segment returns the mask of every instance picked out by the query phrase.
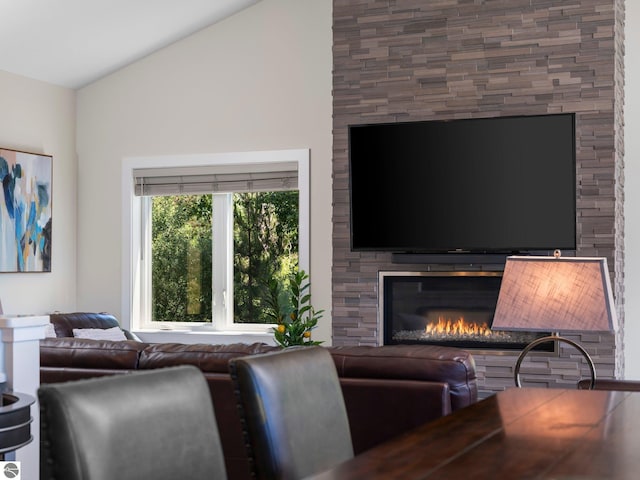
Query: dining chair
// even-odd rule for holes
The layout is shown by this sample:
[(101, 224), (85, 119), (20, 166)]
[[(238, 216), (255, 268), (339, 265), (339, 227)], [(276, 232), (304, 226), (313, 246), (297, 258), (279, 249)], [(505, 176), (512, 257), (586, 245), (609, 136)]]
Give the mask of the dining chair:
[(323, 347), (311, 346), (289, 348), (265, 354), (241, 357), (231, 360), (229, 366), (231, 375), (234, 382), (253, 475), (261, 480), (296, 480), (330, 468), (353, 457), (352, 440), (344, 401), (335, 365), (329, 352)]
[(41, 430), (40, 479), (91, 480), (173, 480), (177, 478), (226, 480), (226, 473), (220, 439), (209, 390), (202, 372), (194, 366), (178, 366), (104, 377), (41, 385), (37, 393), (40, 402)]
[[(595, 379), (593, 390), (629, 391), (640, 391), (640, 381), (636, 380), (608, 379)], [(578, 389), (589, 389), (590, 387), (591, 379), (583, 379), (578, 382)]]

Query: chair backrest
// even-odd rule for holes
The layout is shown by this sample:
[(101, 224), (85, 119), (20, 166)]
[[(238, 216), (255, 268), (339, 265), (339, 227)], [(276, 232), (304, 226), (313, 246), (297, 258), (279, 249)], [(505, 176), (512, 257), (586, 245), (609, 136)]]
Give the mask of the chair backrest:
[(120, 375), (43, 385), (38, 389), (41, 417), (41, 480), (55, 479), (60, 480), (172, 480), (177, 478), (202, 479), (227, 479), (220, 440), (210, 394), (202, 372), (194, 366), (179, 366)]
[(230, 372), (235, 384), (243, 426), (248, 444), (248, 449), (255, 475), (260, 479), (275, 479), (288, 480), (299, 479), (325, 470), (353, 457), (353, 449), (345, 405), (335, 365), (329, 352), (321, 347), (298, 347), (265, 354), (237, 358), (230, 361)]
[[(640, 391), (640, 381), (636, 380), (610, 379), (596, 379), (593, 390), (629, 391)], [(578, 381), (578, 389), (589, 389), (591, 384), (591, 378)]]

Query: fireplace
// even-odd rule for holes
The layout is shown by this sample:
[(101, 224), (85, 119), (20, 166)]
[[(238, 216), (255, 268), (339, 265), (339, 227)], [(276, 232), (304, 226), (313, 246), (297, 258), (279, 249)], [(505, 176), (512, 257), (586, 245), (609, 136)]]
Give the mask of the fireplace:
[[(434, 344), (472, 349), (497, 351), (522, 350), (528, 343), (549, 333), (493, 331), (491, 327), (503, 273), (482, 271), (458, 272), (379, 272), (379, 323), (383, 344)], [(536, 349), (553, 352), (554, 343), (545, 343)]]

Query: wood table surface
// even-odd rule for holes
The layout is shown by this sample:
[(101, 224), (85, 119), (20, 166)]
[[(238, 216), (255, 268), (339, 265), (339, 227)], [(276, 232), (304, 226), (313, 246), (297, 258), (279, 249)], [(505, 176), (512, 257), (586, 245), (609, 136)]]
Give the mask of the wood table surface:
[(423, 426), (365, 452), (331, 470), (312, 476), (313, 480), (438, 479), (466, 480), (477, 479), (546, 479), (551, 480), (640, 479), (640, 392), (595, 391), (513, 387)]

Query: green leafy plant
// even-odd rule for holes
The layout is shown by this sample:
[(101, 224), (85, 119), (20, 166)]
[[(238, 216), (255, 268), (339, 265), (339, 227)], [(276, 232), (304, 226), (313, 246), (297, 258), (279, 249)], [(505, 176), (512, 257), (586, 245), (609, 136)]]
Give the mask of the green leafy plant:
[(318, 345), (323, 342), (311, 340), (311, 332), (316, 326), (325, 310), (315, 310), (311, 303), (309, 276), (303, 269), (289, 276), (287, 283), (281, 283), (274, 279), (270, 280), (268, 284), (268, 299), (267, 312), (276, 325), (273, 329), (274, 337), (277, 344), (283, 347), (302, 345)]

